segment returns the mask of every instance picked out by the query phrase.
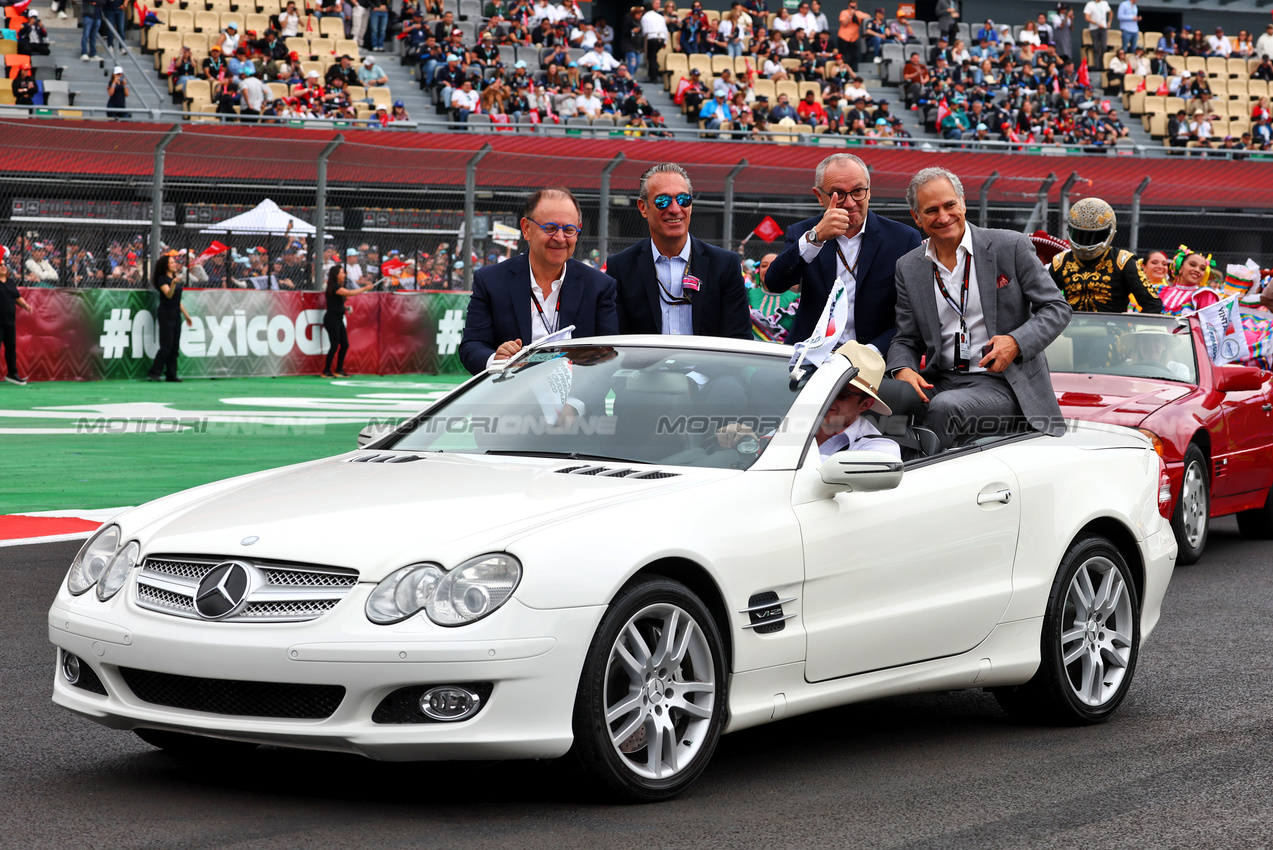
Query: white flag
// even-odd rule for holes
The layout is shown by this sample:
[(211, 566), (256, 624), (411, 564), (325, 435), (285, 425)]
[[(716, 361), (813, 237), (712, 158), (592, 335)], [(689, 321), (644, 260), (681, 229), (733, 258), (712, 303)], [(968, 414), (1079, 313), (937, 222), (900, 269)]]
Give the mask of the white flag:
[(797, 378), (802, 363), (807, 363), (816, 368), (829, 358), (842, 335), (847, 322), (849, 307), (846, 284), (838, 276), (818, 322), (811, 336), (806, 340), (795, 344), (795, 354), (792, 360), (792, 377)]
[(1199, 321), (1208, 353), (1215, 364), (1221, 365), (1250, 359), (1250, 354), (1238, 309), (1239, 296), (1235, 296), (1197, 311), (1196, 315)]

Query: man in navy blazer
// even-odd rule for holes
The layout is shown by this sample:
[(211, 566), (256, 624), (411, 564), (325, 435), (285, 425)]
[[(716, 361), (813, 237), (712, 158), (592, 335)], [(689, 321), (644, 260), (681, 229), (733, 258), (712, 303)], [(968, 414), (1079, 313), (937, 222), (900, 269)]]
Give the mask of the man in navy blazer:
[(641, 177), (636, 206), (649, 225), (650, 239), (644, 239), (606, 259), (606, 272), (616, 280), (618, 324), (621, 334), (687, 334), (752, 339), (750, 312), (739, 255), (716, 247), (688, 235), (693, 197), (688, 174), (676, 163), (662, 163), (649, 168)]
[(528, 252), (476, 271), (459, 354), (462, 364), (474, 375), (486, 370), (494, 361), (506, 359), (527, 344), (574, 324), (573, 338), (618, 333), (614, 279), (572, 258), (581, 227), (581, 212), (572, 194), (566, 189), (545, 189), (534, 193), (528, 201), (520, 225), (528, 246)]
[(816, 168), (814, 193), (824, 208), (823, 215), (802, 221), (786, 229), (786, 247), (767, 269), (764, 284), (769, 291), (784, 292), (799, 284), (801, 297), (792, 329), (786, 340), (791, 343), (807, 340), (815, 330), (837, 276), (843, 276), (848, 285), (851, 325), (845, 328), (843, 339), (853, 339), (885, 354), (896, 331), (895, 322), (896, 288), (894, 277), (896, 260), (921, 244), (921, 236), (914, 228), (882, 218), (869, 211), (870, 177), (863, 160), (851, 154), (833, 154), (822, 161)]

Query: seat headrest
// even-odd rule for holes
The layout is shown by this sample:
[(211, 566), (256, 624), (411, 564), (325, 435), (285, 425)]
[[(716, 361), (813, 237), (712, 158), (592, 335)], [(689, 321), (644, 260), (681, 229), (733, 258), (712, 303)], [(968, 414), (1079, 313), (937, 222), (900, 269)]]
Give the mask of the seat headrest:
[(878, 396), (892, 409), (894, 415), (917, 416), (922, 414), (925, 409), (925, 405), (911, 385), (903, 381), (892, 378), (882, 378)]

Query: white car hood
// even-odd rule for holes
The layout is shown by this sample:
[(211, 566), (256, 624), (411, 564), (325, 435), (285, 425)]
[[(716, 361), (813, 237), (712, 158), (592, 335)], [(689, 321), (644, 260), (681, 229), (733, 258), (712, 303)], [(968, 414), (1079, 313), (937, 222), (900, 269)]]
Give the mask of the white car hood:
[[(620, 502), (640, 501), (662, 493), (739, 474), (731, 470), (671, 468), (672, 478), (640, 479), (564, 474), (560, 470), (582, 466), (652, 470), (661, 468), (557, 459), (496, 458), (473, 455), (422, 454), (420, 460), (404, 463), (353, 463), (354, 457), (389, 453), (361, 452), (256, 475), (160, 514), (141, 508), (154, 519), (139, 529), (125, 515), (119, 518), (126, 536), (139, 534), (145, 554), (174, 554), (275, 559), (358, 569), (363, 580), (376, 581), (398, 567), (420, 560), (437, 560), (449, 568), (462, 559), (499, 549), (511, 537)], [(258, 539), (247, 545), (241, 542), (251, 536)]]

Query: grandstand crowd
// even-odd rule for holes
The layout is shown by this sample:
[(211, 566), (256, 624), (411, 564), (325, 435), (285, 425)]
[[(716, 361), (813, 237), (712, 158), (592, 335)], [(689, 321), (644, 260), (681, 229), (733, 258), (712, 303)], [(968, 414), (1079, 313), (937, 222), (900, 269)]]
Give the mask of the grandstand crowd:
[[(932, 136), (975, 147), (979, 142), (1064, 145), (1097, 152), (1131, 143), (1130, 121), (1170, 147), (1257, 151), (1273, 150), (1269, 84), (1273, 79), (1273, 22), (1261, 33), (1193, 29), (1141, 31), (1136, 3), (1090, 0), (1080, 8), (1059, 2), (1054, 9), (1017, 22), (960, 21), (957, 2), (942, 0), (936, 21), (915, 21), (912, 4), (859, 10), (857, 0), (827, 10), (816, 0), (770, 11), (768, 0), (737, 0), (724, 12), (662, 0), (631, 7), (619, 22), (590, 16), (573, 0), (251, 0), (231, 11), (230, 0), (194, 0), (185, 4), (88, 0), (81, 59), (95, 57), (99, 18), (120, 23), (129, 15), (174, 99), (197, 120), (338, 119), (375, 127), (416, 126), (375, 54), (396, 50), (440, 114), (459, 124), (595, 126), (629, 136), (658, 136), (673, 128), (731, 135), (765, 133), (782, 142), (819, 134), (855, 136), (859, 144), (912, 145), (899, 111), (913, 110)], [(11, 84), (3, 100), (37, 107), (45, 97), (37, 55), (48, 52), (49, 37), (35, 9), (21, 3), (5, 7), (7, 27), (0, 48)], [(666, 89), (682, 116), (664, 115), (646, 96), (648, 85)], [(872, 97), (863, 63), (873, 64), (892, 97)]]

